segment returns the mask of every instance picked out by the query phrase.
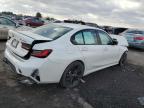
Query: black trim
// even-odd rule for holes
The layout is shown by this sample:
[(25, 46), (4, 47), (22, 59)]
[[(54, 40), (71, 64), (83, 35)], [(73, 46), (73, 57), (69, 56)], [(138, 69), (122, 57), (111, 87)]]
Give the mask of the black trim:
[(95, 30), (98, 43), (98, 45), (101, 45), (101, 40), (98, 33), (98, 30)]
[(13, 52), (15, 55), (25, 60), (28, 60), (30, 57), (33, 50), (32, 49), (35, 44), (43, 43), (48, 42), (50, 42), (50, 40), (34, 40), (31, 45), (31, 47), (28, 53), (23, 57), (22, 57), (19, 55)]
[(32, 49), (35, 44), (43, 43), (48, 42), (50, 42), (50, 40), (34, 40), (32, 43), (31, 47), (27, 55), (22, 58), (26, 60), (29, 59), (31, 54), (33, 50)]

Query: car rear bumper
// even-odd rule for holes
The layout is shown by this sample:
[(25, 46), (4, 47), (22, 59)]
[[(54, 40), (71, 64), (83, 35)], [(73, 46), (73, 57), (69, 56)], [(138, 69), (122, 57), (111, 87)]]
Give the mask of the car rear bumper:
[(32, 64), (28, 64), (30, 63), (26, 62), (23, 60), (21, 58), (21, 61), (19, 57), (19, 59), (12, 55), (10, 51), (9, 52), (7, 48), (5, 51), (5, 55), (3, 61), (8, 65), (9, 65), (13, 72), (14, 72), (20, 75), (24, 76), (33, 80), (34, 82), (39, 83), (40, 83), (40, 80), (35, 79), (32, 75), (35, 70), (37, 70), (38, 66), (36, 64), (35, 66)]
[(42, 83), (55, 83), (59, 82), (63, 72), (64, 72), (65, 68), (66, 68), (66, 64), (62, 63), (58, 63), (50, 59), (46, 60), (48, 59), (40, 59), (31, 57), (29, 60), (24, 60), (18, 57), (16, 57), (11, 53), (13, 52), (9, 51), (6, 47), (4, 58), (6, 63), (11, 67), (14, 72), (16, 72), (16, 73), (29, 78), (33, 80), (34, 81), (39, 84)]

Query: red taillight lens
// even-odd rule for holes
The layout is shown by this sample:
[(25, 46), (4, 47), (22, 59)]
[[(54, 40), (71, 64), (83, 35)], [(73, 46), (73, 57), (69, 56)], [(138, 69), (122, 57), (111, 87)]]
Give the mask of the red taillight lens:
[(22, 45), (21, 46), (23, 49), (30, 50), (31, 46), (30, 44), (24, 43), (22, 41)]
[(144, 37), (135, 37), (134, 40), (144, 40)]
[(47, 49), (45, 50), (33, 50), (31, 54), (31, 56), (37, 57), (40, 58), (46, 58), (52, 51), (52, 49)]

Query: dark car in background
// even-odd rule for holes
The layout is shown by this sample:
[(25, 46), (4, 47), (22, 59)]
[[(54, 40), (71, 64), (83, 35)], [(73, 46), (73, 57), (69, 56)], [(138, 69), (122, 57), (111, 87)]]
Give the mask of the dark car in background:
[(134, 29), (136, 30), (132, 29), (129, 29), (127, 30), (120, 34), (120, 35), (125, 37), (126, 38), (128, 42), (130, 47), (141, 48), (139, 49), (144, 49), (144, 30), (140, 30)]
[(38, 27), (44, 25), (44, 21), (39, 18), (27, 18), (22, 21), (24, 21), (26, 26), (34, 27)]
[(128, 28), (119, 27), (105, 26), (101, 26), (102, 29), (107, 32), (111, 34), (119, 35), (121, 33), (128, 29)]

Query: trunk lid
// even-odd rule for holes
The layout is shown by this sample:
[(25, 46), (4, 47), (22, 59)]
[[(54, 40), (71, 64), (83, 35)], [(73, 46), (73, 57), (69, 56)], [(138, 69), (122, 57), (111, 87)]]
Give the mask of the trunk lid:
[(6, 44), (7, 48), (11, 51), (17, 55), (21, 57), (25, 57), (30, 51), (31, 50), (27, 50), (23, 48), (22, 47), (22, 43), (25, 43), (30, 45), (31, 47), (31, 49), (34, 45), (34, 43), (35, 45), (37, 40), (38, 42), (39, 43), (53, 40), (45, 37), (43, 37), (41, 36), (33, 33), (29, 31), (16, 31), (10, 30), (9, 33), (8, 40)]

